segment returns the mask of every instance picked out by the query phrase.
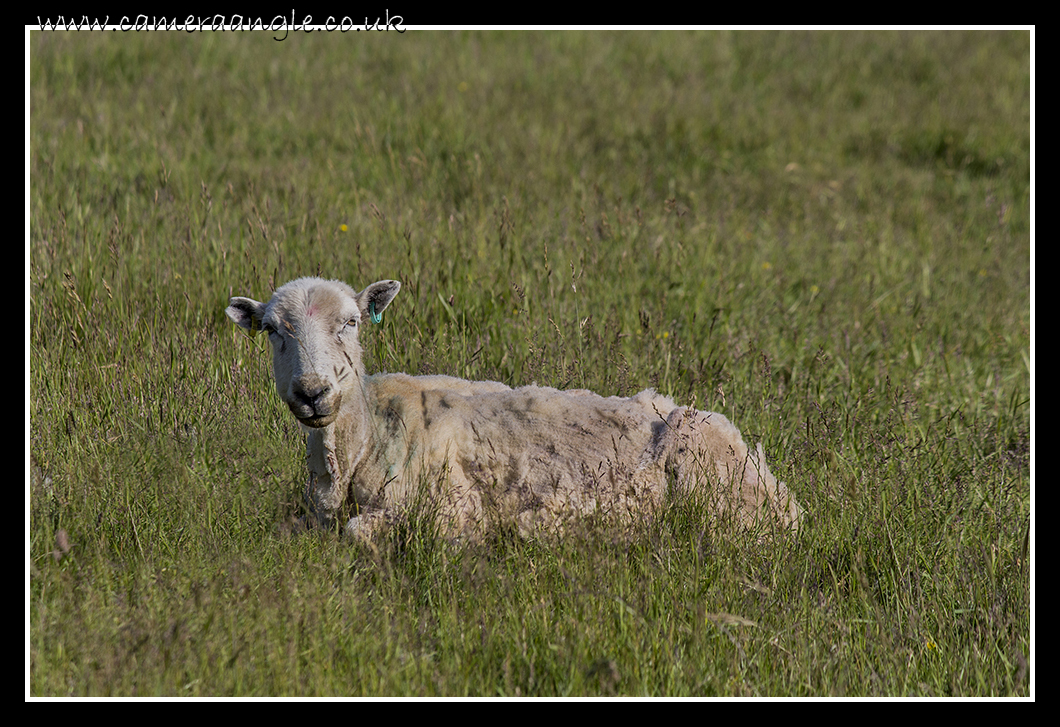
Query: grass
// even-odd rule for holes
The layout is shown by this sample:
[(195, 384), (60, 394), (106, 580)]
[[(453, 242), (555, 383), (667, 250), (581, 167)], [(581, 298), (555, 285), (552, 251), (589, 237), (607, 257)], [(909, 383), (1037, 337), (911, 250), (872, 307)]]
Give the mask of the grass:
[[(30, 59), (28, 543), (28, 696), (1031, 696), (1030, 35), (1026, 32), (944, 32), (474, 32), (291, 36), (280, 44), (268, 34), (32, 33)], [(264, 296), (289, 278), (318, 273), (360, 286), (384, 277), (404, 283), (383, 324), (363, 333), (367, 367), (632, 394), (649, 385), (683, 402), (726, 413), (766, 454), (812, 516), (797, 536), (765, 538), (707, 523), (697, 503), (681, 502), (629, 537), (591, 528), (559, 543), (504, 538), (453, 548), (415, 521), (372, 547), (290, 530), (305, 475), (302, 435), (272, 389), (265, 341), (244, 337), (222, 314), (230, 295)]]

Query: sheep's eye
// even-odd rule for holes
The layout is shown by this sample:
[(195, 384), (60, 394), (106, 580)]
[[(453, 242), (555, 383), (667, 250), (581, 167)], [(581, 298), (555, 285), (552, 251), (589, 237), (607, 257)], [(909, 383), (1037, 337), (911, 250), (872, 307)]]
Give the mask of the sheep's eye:
[(359, 323), (358, 319), (354, 318), (350, 318), (346, 323), (345, 325), (348, 326), (352, 327), (356, 327)]

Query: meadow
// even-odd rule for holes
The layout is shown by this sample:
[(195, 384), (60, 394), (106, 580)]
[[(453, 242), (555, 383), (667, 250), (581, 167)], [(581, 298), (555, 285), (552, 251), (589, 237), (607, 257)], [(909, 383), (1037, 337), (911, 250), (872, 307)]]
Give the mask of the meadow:
[[(1031, 696), (1031, 45), (1028, 31), (650, 32), (418, 32), (386, 33), (191, 33), (32, 32), (29, 59), (27, 542), (27, 696), (667, 696), (672, 697)], [(621, 533), (590, 525), (556, 543), (499, 536), (477, 544), (451, 544), (415, 518), (370, 545), (296, 526), (305, 476), (304, 437), (274, 391), (266, 340), (240, 332), (223, 315), (230, 295), (264, 298), (289, 278), (321, 274), (359, 287), (386, 277), (404, 284), (381, 324), (362, 331), (367, 368), (631, 394), (647, 387), (732, 419), (809, 512), (799, 532), (767, 537), (707, 520), (700, 502), (675, 502), (645, 526)]]

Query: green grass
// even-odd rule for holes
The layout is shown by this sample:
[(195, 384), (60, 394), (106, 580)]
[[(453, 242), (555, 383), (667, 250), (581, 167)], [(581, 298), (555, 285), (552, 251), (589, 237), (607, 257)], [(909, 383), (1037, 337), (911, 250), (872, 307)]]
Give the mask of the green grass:
[[(1030, 40), (1028, 32), (491, 32), (292, 35), (280, 44), (267, 33), (33, 33), (30, 54), (28, 613), (29, 696), (311, 695), (1030, 696)], [(244, 337), (222, 313), (231, 294), (263, 298), (286, 279), (317, 273), (361, 286), (380, 278), (400, 278), (404, 287), (380, 325), (363, 332), (368, 367), (633, 394), (646, 386), (730, 417), (765, 453), (811, 515), (797, 535), (769, 539), (707, 523), (697, 503), (678, 503), (629, 537), (590, 527), (558, 543), (506, 539), (455, 548), (415, 521), (371, 548), (291, 529), (305, 476), (303, 437), (273, 391), (265, 340)]]

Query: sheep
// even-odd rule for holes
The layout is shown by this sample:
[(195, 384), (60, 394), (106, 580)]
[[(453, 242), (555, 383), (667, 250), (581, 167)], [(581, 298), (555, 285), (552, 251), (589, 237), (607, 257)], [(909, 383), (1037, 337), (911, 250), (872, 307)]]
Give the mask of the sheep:
[(326, 527), (348, 513), (345, 532), (369, 540), (409, 508), (426, 487), (441, 531), (454, 537), (478, 537), (494, 526), (516, 528), (522, 536), (561, 532), (568, 523), (587, 516), (606, 516), (628, 523), (653, 512), (670, 493), (708, 493), (712, 514), (730, 513), (740, 525), (771, 524), (782, 529), (796, 529), (802, 510), (788, 489), (769, 471), (761, 445), (749, 450), (737, 428), (723, 415), (680, 406), (649, 388), (629, 398), (600, 396), (586, 389), (562, 391), (533, 384), (514, 389), (493, 381), (469, 381), (444, 375), (366, 374), (358, 336), (363, 321), (377, 321), (400, 290), (400, 282), (381, 279), (358, 292), (344, 282), (304, 276), (279, 287), (266, 304), (246, 297), (232, 297), (225, 313), (241, 329), (267, 332), (271, 344), (274, 380), (279, 395), (308, 434), (306, 497), (311, 521)]

